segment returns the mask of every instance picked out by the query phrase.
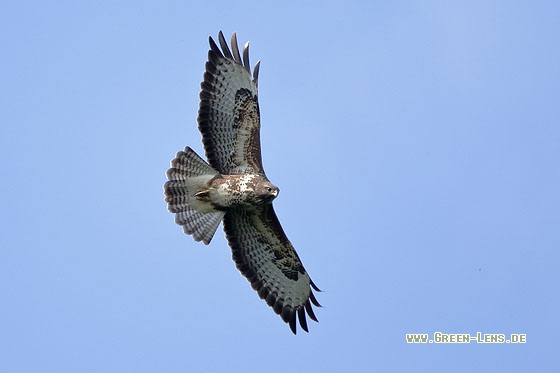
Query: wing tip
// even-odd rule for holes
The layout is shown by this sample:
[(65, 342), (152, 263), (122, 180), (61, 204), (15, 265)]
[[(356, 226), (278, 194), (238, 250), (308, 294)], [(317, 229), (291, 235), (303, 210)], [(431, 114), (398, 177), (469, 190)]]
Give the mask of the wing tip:
[(310, 283), (314, 290), (319, 291), (317, 292), (322, 292), (322, 290), (318, 288), (316, 284), (310, 279)]
[(251, 42), (247, 41), (244, 46), (243, 49), (243, 65), (246, 70), (251, 74), (250, 62), (249, 57), (249, 47), (250, 43)]
[(209, 43), (210, 47), (209, 56), (210, 58), (210, 54), (213, 52), (217, 54), (221, 57), (223, 58), (224, 57), (220, 49), (217, 45), (212, 36), (209, 36)]
[(245, 43), (242, 49), (242, 53), (239, 52), (239, 49), (236, 32), (232, 34), (230, 41), (231, 49), (226, 40), (221, 29), (218, 34), (218, 43), (215, 42), (211, 35), (210, 37), (209, 35), (210, 53), (215, 52), (218, 56), (218, 57), (227, 59), (245, 68), (246, 71), (252, 76), (252, 80), (258, 85), (258, 78), (260, 66), (260, 59), (255, 65), (252, 72), (249, 57), (249, 42)]
[(285, 300), (279, 297), (278, 293), (259, 280), (256, 280), (254, 272), (250, 271), (248, 266), (244, 263), (237, 263), (237, 268), (242, 272), (249, 281), (252, 287), (257, 293), (259, 298), (263, 299), (284, 322), (288, 324), (293, 334), (297, 335), (297, 324), (299, 319), (299, 324), (302, 330), (309, 333), (309, 329), (307, 321), (307, 315), (313, 322), (319, 322), (313, 310), (312, 305), (322, 307), (314, 296), (312, 289), (310, 289), (310, 294), (308, 299), (304, 303), (294, 307), (289, 304), (285, 304)]
[(308, 300), (304, 305), (305, 306), (301, 306), (296, 310), (292, 310), (290, 306), (289, 319), (284, 321), (289, 324), (291, 330), (294, 335), (297, 335), (297, 325), (296, 318), (299, 323), (301, 329), (307, 333), (309, 333), (309, 329), (307, 321), (306, 313), (312, 321), (319, 322), (315, 315)]
[[(293, 334), (297, 336), (297, 321), (299, 321), (300, 328), (307, 333), (309, 333), (309, 329), (307, 321), (306, 314), (313, 322), (319, 322), (313, 310), (312, 305), (313, 304), (317, 306), (318, 303), (311, 291), (310, 298), (302, 305), (298, 305), (295, 309), (290, 305), (282, 305), (278, 308), (278, 303), (283, 303), (282, 299), (276, 299), (276, 302), (271, 306), (277, 314), (279, 314), (283, 321), (288, 324)], [(267, 298), (267, 302), (270, 306), (269, 300), (272, 300)], [(319, 304), (318, 307), (322, 307)]]

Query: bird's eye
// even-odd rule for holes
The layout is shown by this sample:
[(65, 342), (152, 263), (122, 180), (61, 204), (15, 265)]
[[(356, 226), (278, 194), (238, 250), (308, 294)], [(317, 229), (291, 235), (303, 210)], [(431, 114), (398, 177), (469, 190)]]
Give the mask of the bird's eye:
[(270, 192), (272, 192), (272, 188), (271, 187), (267, 187), (267, 191)]

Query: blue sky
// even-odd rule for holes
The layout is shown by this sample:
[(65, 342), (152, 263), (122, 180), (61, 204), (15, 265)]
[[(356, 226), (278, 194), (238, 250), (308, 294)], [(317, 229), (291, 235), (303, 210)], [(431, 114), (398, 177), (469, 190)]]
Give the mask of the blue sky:
[[(560, 7), (553, 1), (444, 1), (247, 2), (121, 1), (43, 2), (21, 1), (0, 4), (0, 121), (1, 218), (0, 255), (0, 371), (21, 372), (349, 371), (547, 371), (558, 366), (559, 309), (560, 109)], [(199, 88), (207, 55), (209, 35), (216, 34), (237, 32), (240, 43), (251, 40), (251, 61), (262, 60), (259, 79), (263, 158), (268, 177), (282, 190), (274, 205), (284, 228), (316, 284), (325, 291), (317, 295), (324, 307), (315, 311), (320, 323), (310, 323), (310, 332), (293, 335), (236, 270), (221, 228), (208, 248), (184, 235), (166, 208), (161, 189), (173, 154), (188, 144), (202, 154), (201, 138), (196, 126)], [(406, 333), (526, 333), (527, 344), (406, 344)]]

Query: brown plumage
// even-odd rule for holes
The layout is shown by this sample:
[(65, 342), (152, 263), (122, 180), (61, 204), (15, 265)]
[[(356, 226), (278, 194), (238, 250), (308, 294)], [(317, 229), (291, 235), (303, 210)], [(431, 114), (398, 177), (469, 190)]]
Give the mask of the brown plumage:
[(320, 291), (310, 279), (295, 250), (285, 234), (271, 204), (280, 190), (268, 180), (263, 169), (260, 146), (260, 115), (258, 101), (258, 77), (260, 62), (256, 64), (251, 76), (248, 43), (243, 47), (243, 55), (240, 54), (235, 33), (231, 39), (231, 50), (220, 31), (218, 40), (220, 48), (210, 36), (210, 49), (201, 88), (198, 124), (208, 163), (187, 146), (184, 151), (178, 152), (167, 173), (168, 180), (163, 187), (168, 210), (176, 214), (175, 222), (197, 241), (209, 244), (221, 220), (237, 267), (250, 282), (255, 291), (287, 323), (295, 335), (297, 319), (303, 330), (308, 331), (306, 313), (312, 320), (317, 321), (311, 304), (320, 307), (312, 290)]

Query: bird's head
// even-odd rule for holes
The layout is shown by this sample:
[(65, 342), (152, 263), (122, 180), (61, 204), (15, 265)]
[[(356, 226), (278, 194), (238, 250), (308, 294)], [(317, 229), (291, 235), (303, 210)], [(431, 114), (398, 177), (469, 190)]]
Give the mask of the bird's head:
[(269, 203), (273, 201), (277, 196), (279, 192), (279, 188), (271, 183), (267, 181), (260, 184), (256, 191), (257, 196), (266, 203)]

